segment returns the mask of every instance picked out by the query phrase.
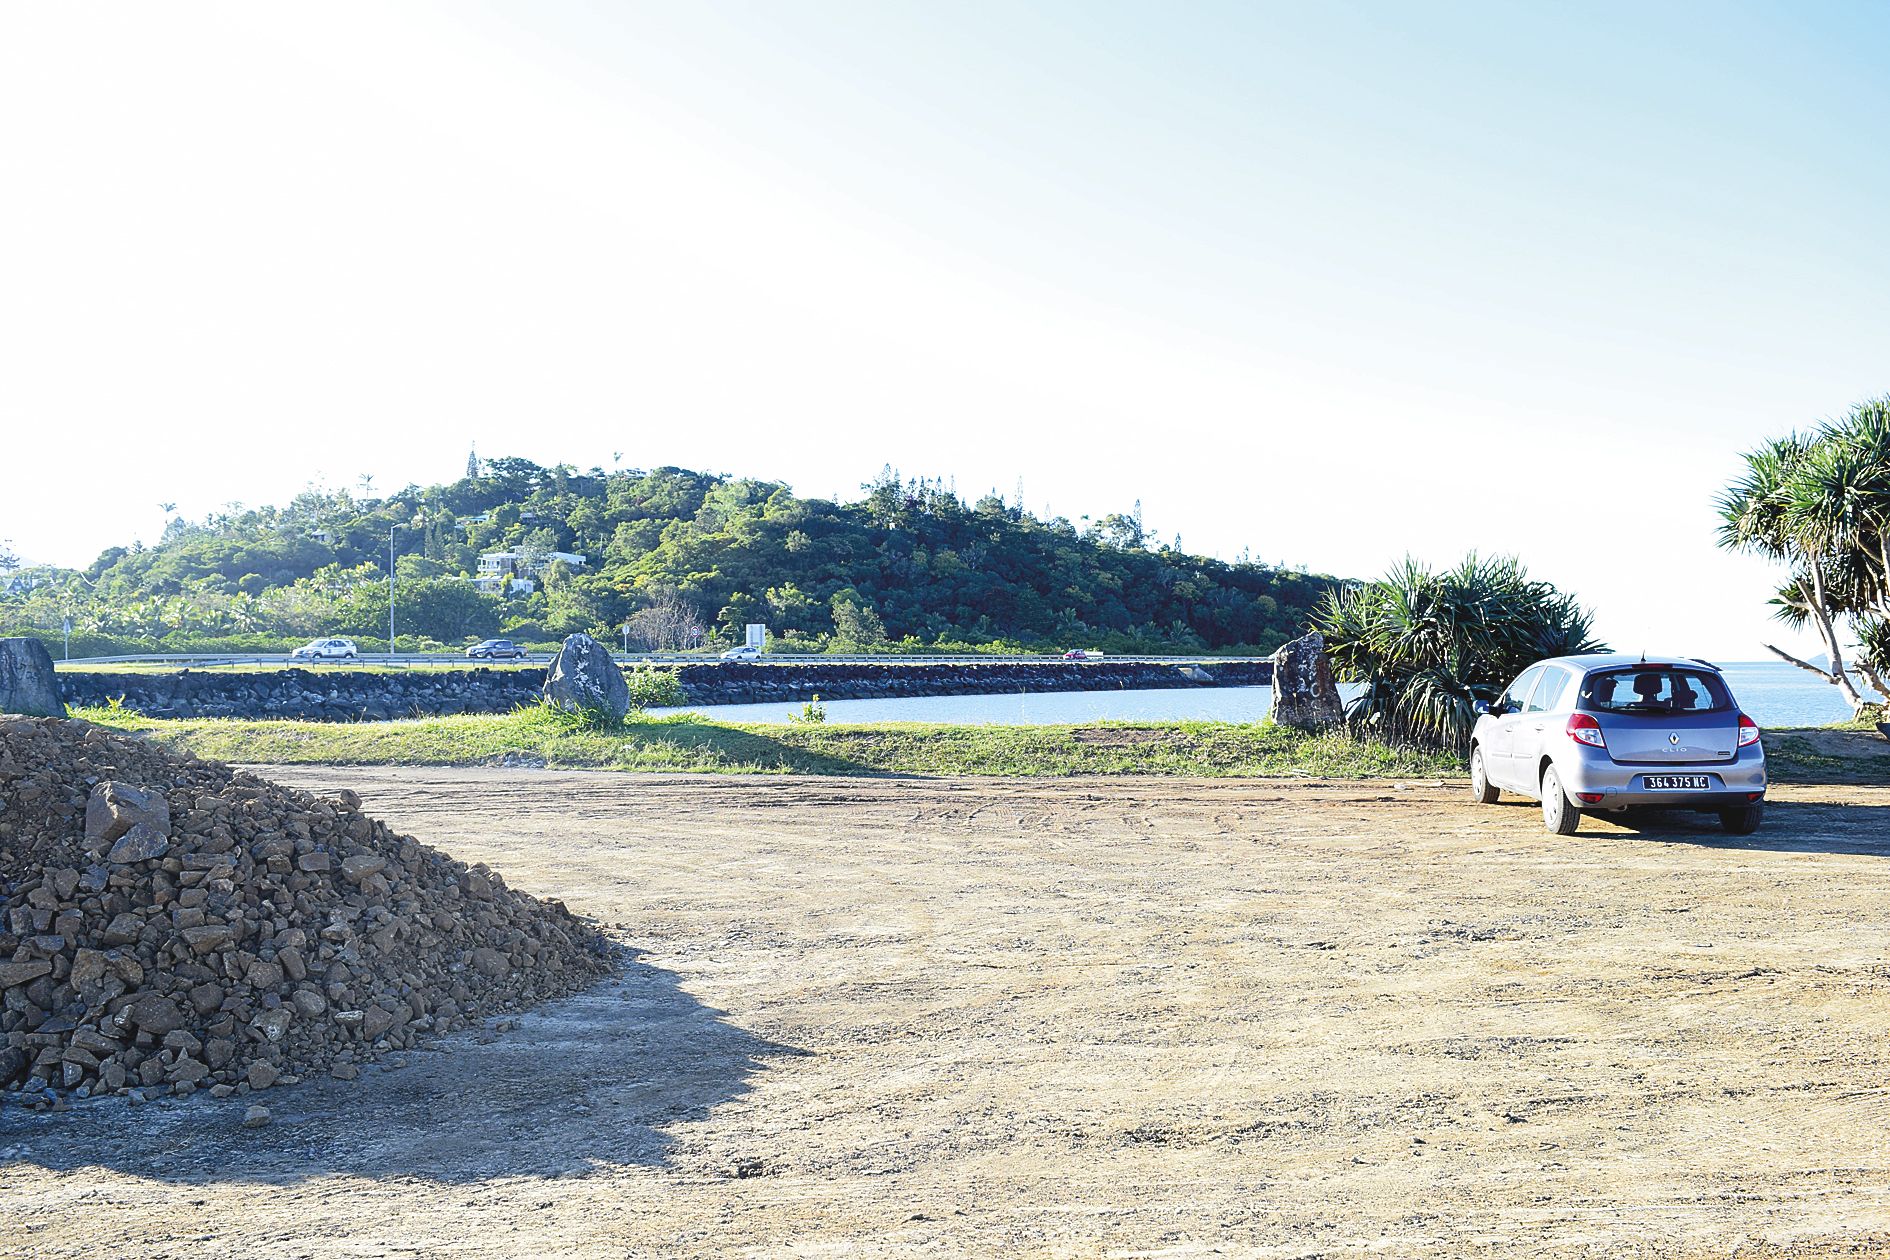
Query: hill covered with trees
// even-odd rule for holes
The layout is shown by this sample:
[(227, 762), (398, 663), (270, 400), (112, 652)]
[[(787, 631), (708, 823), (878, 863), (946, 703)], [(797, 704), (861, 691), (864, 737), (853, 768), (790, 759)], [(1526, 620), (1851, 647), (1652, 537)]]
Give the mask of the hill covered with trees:
[(901, 479), (888, 468), (851, 503), (797, 497), (786, 485), (668, 468), (585, 472), (506, 458), (472, 462), (462, 480), (384, 495), (310, 489), (285, 506), (224, 512), (196, 522), (174, 517), (156, 546), (110, 548), (84, 570), (21, 569), (0, 578), (0, 632), (39, 634), (57, 651), (62, 617), (74, 622), (74, 654), (145, 650), (264, 650), (320, 634), (352, 634), (367, 649), (386, 645), (390, 534), (396, 558), (396, 635), (403, 646), (453, 645), (492, 634), (543, 643), (580, 630), (614, 638), (628, 621), (634, 646), (670, 650), (739, 640), (744, 623), (766, 622), (782, 650), (899, 650), (1100, 647), (1108, 651), (1270, 649), (1298, 632), (1333, 580), (1286, 569), (1193, 556), (1148, 538), (1137, 511), (1080, 522), (1038, 518), (993, 495), (969, 503), (937, 481)]

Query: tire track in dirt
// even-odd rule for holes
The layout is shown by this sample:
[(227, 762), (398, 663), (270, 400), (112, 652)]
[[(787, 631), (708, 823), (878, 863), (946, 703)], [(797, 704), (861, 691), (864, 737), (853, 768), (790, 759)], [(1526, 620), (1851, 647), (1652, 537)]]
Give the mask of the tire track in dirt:
[(1877, 1254), (1886, 1239), (1890, 1054), (1880, 1033), (1890, 989), (1890, 790), (1783, 788), (1765, 831), (1743, 842), (1688, 821), (1547, 835), (1532, 804), (1473, 809), (1460, 785), (1296, 781), (807, 779), (301, 767), (274, 773), (299, 785), (352, 787), (393, 824), (619, 928), (640, 959), (620, 985), (385, 1075), (271, 1097), (279, 1122), (253, 1132), (203, 1101), (0, 1121), (0, 1248), (61, 1257), (128, 1248), (152, 1255), (340, 1254), (1083, 1255), (1715, 1256)]

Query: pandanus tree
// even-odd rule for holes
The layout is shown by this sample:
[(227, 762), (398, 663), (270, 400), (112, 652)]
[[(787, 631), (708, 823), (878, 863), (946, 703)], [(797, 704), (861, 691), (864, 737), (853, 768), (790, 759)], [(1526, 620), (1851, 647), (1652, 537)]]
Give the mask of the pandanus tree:
[(1604, 650), (1591, 634), (1591, 613), (1547, 582), (1533, 580), (1515, 557), (1481, 558), (1473, 554), (1456, 567), (1439, 573), (1409, 558), (1376, 581), (1329, 592), (1314, 614), (1314, 624), (1325, 637), (1335, 672), (1341, 680), (1365, 684), (1362, 693), (1348, 706), (1348, 718), (1383, 736), (1463, 748), (1467, 744), (1479, 701), (1491, 700), (1528, 665), (1546, 657)]
[[(1721, 497), (1720, 546), (1759, 555), (1788, 567), (1789, 576), (1773, 600), (1778, 618), (1795, 628), (1811, 627), (1824, 647), (1828, 663), (1823, 668), (1767, 643), (1766, 650), (1835, 684), (1855, 710), (1867, 702), (1850, 675), (1854, 671), (1881, 695), (1890, 696), (1885, 680), (1890, 674), (1890, 395), (1857, 405), (1847, 414), (1812, 431), (1771, 441), (1744, 455), (1745, 473)], [(1853, 638), (1858, 649), (1847, 667), (1844, 635)]]

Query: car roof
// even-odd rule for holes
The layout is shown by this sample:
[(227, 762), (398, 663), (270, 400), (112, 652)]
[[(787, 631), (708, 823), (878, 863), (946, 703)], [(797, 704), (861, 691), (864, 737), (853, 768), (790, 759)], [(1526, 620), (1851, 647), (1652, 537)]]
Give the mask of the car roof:
[(1719, 667), (1701, 659), (1675, 655), (1628, 653), (1593, 653), (1549, 658), (1536, 663), (1565, 666), (1584, 673), (1630, 666), (1701, 668), (1720, 673)]

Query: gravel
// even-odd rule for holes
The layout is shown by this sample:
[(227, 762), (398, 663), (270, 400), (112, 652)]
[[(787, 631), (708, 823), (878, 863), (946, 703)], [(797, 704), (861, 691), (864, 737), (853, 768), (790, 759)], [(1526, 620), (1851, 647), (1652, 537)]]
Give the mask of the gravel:
[(479, 1021), (577, 991), (613, 967), (607, 940), (561, 905), (510, 889), (495, 871), (455, 860), (363, 814), (353, 792), (318, 797), (78, 721), (4, 715), (0, 724), (0, 1098), (34, 1108), (58, 1105), (63, 1096), (251, 1093), (293, 1084), (314, 1072), (352, 1080), (356, 1065)]

